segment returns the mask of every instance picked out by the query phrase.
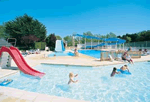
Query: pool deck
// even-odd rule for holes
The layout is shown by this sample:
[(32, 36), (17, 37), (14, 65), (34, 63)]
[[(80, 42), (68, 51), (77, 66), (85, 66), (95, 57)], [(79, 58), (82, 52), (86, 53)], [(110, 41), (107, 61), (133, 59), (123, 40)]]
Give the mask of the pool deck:
[[(30, 66), (32, 66), (32, 67), (42, 63), (51, 64), (57, 64), (70, 65), (74, 65), (89, 66), (103, 66), (110, 65), (121, 64), (125, 64), (129, 62), (119, 61), (112, 61), (114, 62), (108, 61), (100, 61), (100, 59), (98, 59), (88, 56), (81, 54), (79, 54), (79, 57), (71, 56), (63, 56), (47, 57), (45, 58), (43, 54), (45, 53), (43, 51), (41, 54), (37, 54), (29, 55), (26, 57), (25, 58), (25, 59)], [(133, 59), (134, 62), (146, 61), (150, 60), (150, 55), (146, 56), (141, 56), (141, 58)], [(13, 66), (17, 67), (15, 63), (12, 60), (12, 66)], [(50, 52), (46, 52), (47, 55)]]
[[(72, 65), (89, 66), (98, 66), (102, 67), (106, 65), (124, 64), (128, 63), (127, 62), (119, 61), (112, 61), (114, 62), (106, 61), (101, 61), (98, 59), (81, 54), (80, 53), (79, 57), (71, 56), (67, 56), (59, 57), (61, 56), (51, 57), (44, 57), (51, 52), (41, 52), (41, 54), (36, 54), (28, 55), (25, 57), (24, 57), (26, 61), (29, 65), (29, 66), (33, 67), (42, 63), (49, 64), (55, 64)], [(31, 92), (29, 92), (17, 89), (6, 87), (4, 87), (0, 86), (0, 102), (86, 102), (84, 101), (83, 101), (71, 99), (60, 97), (47, 95)], [(4, 69), (0, 69), (0, 78), (4, 78), (6, 76), (17, 73), (19, 70)], [(146, 56), (142, 56), (141, 58), (137, 59), (133, 59), (134, 62), (147, 61), (149, 61), (150, 59), (150, 55)], [(13, 60), (12, 61), (11, 65), (14, 67), (17, 67)]]
[(26, 91), (13, 88), (6, 87), (2, 87), (1, 85), (0, 90), (0, 102), (89, 102), (87, 101), (83, 101), (77, 100), (66, 98), (54, 96), (50, 96), (50, 95), (43, 94), (32, 92), (30, 92)]

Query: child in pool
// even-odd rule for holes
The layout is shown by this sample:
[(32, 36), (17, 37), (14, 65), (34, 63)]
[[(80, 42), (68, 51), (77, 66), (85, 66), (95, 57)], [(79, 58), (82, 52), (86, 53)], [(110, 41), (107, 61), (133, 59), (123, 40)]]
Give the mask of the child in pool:
[(68, 84), (72, 83), (71, 82), (75, 83), (79, 81), (78, 80), (74, 81), (73, 78), (78, 76), (78, 74), (74, 75), (73, 73), (69, 73), (69, 80)]
[(128, 65), (125, 65), (120, 68), (122, 71), (128, 70), (129, 73), (129, 70), (127, 66)]
[(112, 73), (111, 72), (111, 77), (112, 77), (116, 74), (120, 74), (120, 72), (117, 72), (117, 69), (118, 68), (114, 67)]

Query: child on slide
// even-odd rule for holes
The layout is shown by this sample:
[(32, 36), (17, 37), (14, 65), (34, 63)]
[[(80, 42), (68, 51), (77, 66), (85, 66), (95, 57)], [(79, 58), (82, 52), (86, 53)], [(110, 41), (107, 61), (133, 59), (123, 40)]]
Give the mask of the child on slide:
[(68, 84), (73, 83), (71, 82), (76, 83), (78, 82), (78, 80), (74, 81), (73, 78), (78, 76), (78, 74), (74, 75), (71, 71), (71, 73), (69, 73), (69, 80)]

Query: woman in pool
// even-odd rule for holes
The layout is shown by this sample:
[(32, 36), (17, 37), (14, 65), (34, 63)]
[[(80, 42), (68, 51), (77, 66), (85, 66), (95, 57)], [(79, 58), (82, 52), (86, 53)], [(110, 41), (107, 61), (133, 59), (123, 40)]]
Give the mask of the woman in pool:
[(127, 66), (128, 65), (125, 65), (120, 68), (121, 72), (128, 70), (129, 73), (129, 70)]
[(78, 76), (78, 74), (74, 75), (71, 71), (71, 73), (69, 73), (69, 80), (68, 84), (72, 83), (71, 82), (75, 83), (79, 81), (78, 80), (74, 81), (73, 78)]
[(112, 77), (116, 74), (120, 74), (120, 72), (117, 72), (117, 68), (115, 67), (114, 67), (112, 72), (110, 76)]

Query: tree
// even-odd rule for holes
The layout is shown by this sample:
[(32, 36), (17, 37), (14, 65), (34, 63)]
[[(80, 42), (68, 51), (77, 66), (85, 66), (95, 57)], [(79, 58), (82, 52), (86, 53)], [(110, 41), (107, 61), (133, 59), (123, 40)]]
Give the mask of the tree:
[(0, 38), (5, 36), (4, 33), (4, 27), (0, 25)]
[(62, 40), (62, 39), (58, 34), (56, 37), (57, 40)]
[(26, 45), (26, 49), (33, 48), (35, 47), (35, 43), (34, 42), (41, 40), (34, 35), (31, 35), (31, 34), (27, 36), (23, 36), (21, 42), (22, 42)]
[(5, 26), (5, 32), (11, 36), (9, 37), (16, 38), (17, 40), (17, 46), (21, 46), (24, 45), (24, 42), (20, 41), (22, 40), (22, 37), (31, 35), (35, 35), (38, 39), (39, 38), (41, 39), (38, 41), (43, 41), (45, 39), (46, 35), (46, 27), (36, 19), (34, 19), (26, 14), (25, 14), (22, 16), (17, 17), (13, 20), (9, 21), (4, 24)]
[(5, 27), (2, 25), (0, 25), (0, 38), (2, 38), (6, 39), (10, 36), (9, 35), (5, 33)]
[(131, 37), (126, 36), (126, 41), (127, 43), (131, 42)]
[(106, 38), (116, 38), (117, 37), (114, 33), (110, 32), (110, 33), (106, 35)]
[(51, 51), (54, 51), (55, 49), (56, 38), (54, 33), (50, 34), (46, 39), (46, 43), (48, 47), (49, 47)]
[(72, 46), (72, 36), (67, 36), (63, 38), (65, 39), (63, 40), (67, 41), (67, 46)]
[[(92, 31), (86, 31), (88, 32), (83, 32), (83, 35), (90, 36), (95, 36), (90, 32)], [(91, 42), (91, 39), (86, 39), (86, 42)], [(92, 42), (95, 42), (93, 40), (92, 38)]]

